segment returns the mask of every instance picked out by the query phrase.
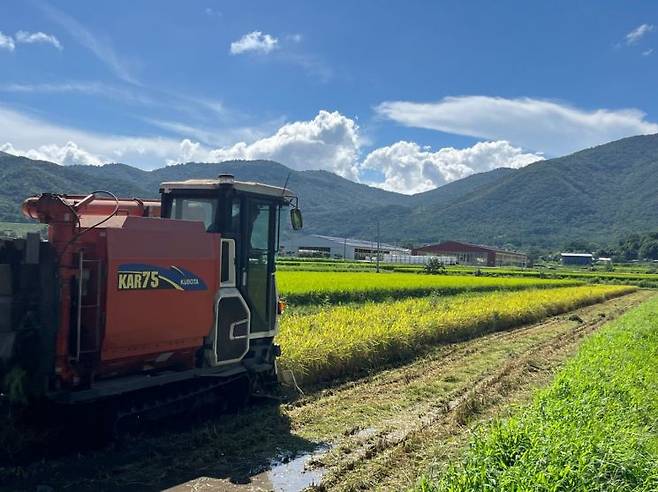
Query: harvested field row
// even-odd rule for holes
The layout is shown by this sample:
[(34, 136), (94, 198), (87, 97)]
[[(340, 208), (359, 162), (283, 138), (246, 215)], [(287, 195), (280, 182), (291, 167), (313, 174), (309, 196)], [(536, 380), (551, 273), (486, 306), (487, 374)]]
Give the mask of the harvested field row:
[(556, 490), (556, 484), (562, 490), (658, 490), (658, 476), (658, 367), (654, 362), (658, 356), (658, 299), (653, 299), (614, 322), (586, 342), (576, 358), (563, 369), (548, 388), (538, 393), (532, 405), (511, 418), (495, 421), (477, 431), (462, 462), (452, 467), (436, 481), (425, 477), (418, 486), (422, 491), (519, 490)]
[(467, 276), (428, 275), (397, 273), (380, 274), (364, 272), (360, 273), (336, 272), (329, 277), (323, 272), (284, 272), (277, 273), (278, 289), (290, 304), (297, 305), (348, 302), (374, 301), (393, 298), (414, 297), (424, 296), (433, 293), (443, 295), (452, 295), (467, 292), (481, 292), (499, 290), (519, 290), (533, 288), (551, 288), (578, 285), (582, 283), (571, 280), (552, 280), (521, 278), (502, 278)]
[[(645, 291), (639, 291), (629, 295), (579, 309), (574, 312), (515, 329), (494, 333), (469, 341), (439, 347), (400, 370), (395, 369), (375, 374), (364, 386), (355, 385), (338, 394), (323, 398), (325, 407), (331, 402), (347, 414), (319, 424), (337, 431), (344, 428), (342, 421), (359, 424), (358, 429), (372, 429), (365, 440), (360, 432), (342, 432), (347, 436), (336, 450), (321, 460), (328, 470), (323, 477), (322, 486), (329, 490), (411, 490), (421, 472), (441, 470), (458, 460), (475, 428), (482, 422), (498, 415), (509, 415), (512, 406), (530, 401), (533, 389), (549, 383), (558, 367), (573, 354), (583, 339), (609, 320), (617, 317), (629, 308), (652, 296)], [(308, 406), (297, 409), (300, 416), (311, 426), (322, 417)], [(350, 393), (353, 401), (345, 401)], [(360, 396), (363, 404), (356, 403)]]
[(518, 292), (500, 292), (477, 295), (473, 294), (448, 297), (431, 296), (382, 304), (368, 303), (356, 309), (352, 306), (341, 306), (306, 315), (293, 313), (282, 319), (279, 337), (283, 352), (280, 362), (283, 369), (292, 370), (299, 382), (313, 383), (338, 377), (416, 355), (434, 344), (469, 338), (534, 321), (631, 292), (636, 288), (617, 286), (584, 286), (549, 289), (535, 289)]

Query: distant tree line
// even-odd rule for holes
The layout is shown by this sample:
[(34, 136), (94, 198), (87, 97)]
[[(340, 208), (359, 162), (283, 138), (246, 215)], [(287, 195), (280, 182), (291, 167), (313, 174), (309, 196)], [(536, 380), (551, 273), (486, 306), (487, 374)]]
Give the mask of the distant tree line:
[(650, 232), (641, 234), (635, 233), (620, 239), (617, 245), (602, 248), (586, 241), (575, 241), (565, 244), (563, 251), (582, 253), (593, 253), (597, 256), (602, 257), (611, 257), (617, 262), (622, 262), (634, 260), (658, 260), (658, 232)]
[(658, 232), (652, 232), (643, 234), (632, 234), (621, 240), (615, 252), (614, 257), (621, 261), (640, 260), (658, 260)]
[[(651, 232), (647, 233), (634, 233), (626, 236), (619, 240), (617, 244), (606, 247), (584, 240), (576, 240), (565, 243), (560, 252), (585, 253), (592, 253), (597, 257), (611, 257), (616, 262), (625, 262), (635, 260), (658, 260), (658, 232)], [(559, 260), (559, 255), (552, 251), (536, 248), (532, 248), (527, 252), (531, 261), (546, 260)]]

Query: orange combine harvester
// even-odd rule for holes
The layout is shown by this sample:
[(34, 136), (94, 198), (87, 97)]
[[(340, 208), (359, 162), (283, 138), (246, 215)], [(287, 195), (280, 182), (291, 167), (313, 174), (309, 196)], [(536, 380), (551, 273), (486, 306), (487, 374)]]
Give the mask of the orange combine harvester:
[(161, 200), (120, 199), (107, 192), (98, 191), (85, 196), (46, 194), (26, 199), (22, 208), (24, 215), (48, 225), (48, 241), (42, 241), (37, 233), (22, 239), (0, 239), (0, 380), (4, 397), (24, 401), (49, 401), (66, 404), (117, 402), (122, 415), (168, 406), (237, 381), (254, 391), (276, 380), (276, 358), (280, 352), (274, 341), (283, 304), (279, 301), (274, 277), (281, 208), (291, 206), (290, 216), (294, 230), (302, 227), (296, 196), (285, 188), (237, 181), (225, 174), (216, 179), (161, 183)]

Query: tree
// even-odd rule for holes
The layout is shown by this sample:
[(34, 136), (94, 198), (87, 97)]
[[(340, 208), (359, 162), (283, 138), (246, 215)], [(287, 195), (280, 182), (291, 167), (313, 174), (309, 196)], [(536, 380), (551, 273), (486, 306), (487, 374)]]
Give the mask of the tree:
[(424, 266), (425, 273), (430, 274), (446, 274), (447, 271), (442, 261), (437, 258), (430, 258)]
[(638, 252), (639, 259), (647, 259), (654, 260), (658, 259), (658, 240), (654, 239), (643, 241)]
[(637, 259), (641, 241), (641, 237), (637, 234), (631, 234), (631, 235), (620, 241), (618, 249), (618, 257), (623, 260), (627, 261)]
[(533, 266), (535, 262), (536, 262), (548, 253), (546, 251), (539, 248), (533, 247), (534, 248), (530, 248), (527, 252), (528, 260), (528, 266)]
[(564, 251), (576, 253), (590, 253), (595, 249), (595, 245), (589, 242), (582, 240), (572, 240), (564, 245)]
[(595, 256), (598, 257), (610, 257), (617, 256), (617, 254), (615, 250), (611, 248), (598, 248), (600, 249), (596, 250)]

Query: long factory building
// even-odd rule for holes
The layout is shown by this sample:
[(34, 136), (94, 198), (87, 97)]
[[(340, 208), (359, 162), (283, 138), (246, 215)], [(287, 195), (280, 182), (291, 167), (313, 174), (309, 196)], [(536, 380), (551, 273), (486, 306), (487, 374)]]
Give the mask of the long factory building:
[(528, 258), (526, 254), (517, 252), (504, 250), (493, 247), (462, 242), (452, 241), (447, 241), (437, 244), (432, 244), (417, 248), (412, 251), (412, 255), (439, 255), (455, 257), (457, 263), (466, 265), (481, 266), (514, 266), (525, 267), (528, 263)]
[(365, 260), (377, 255), (377, 251), (382, 255), (409, 255), (411, 250), (384, 243), (379, 243), (379, 249), (376, 241), (370, 241), (348, 238), (344, 238), (312, 234), (293, 234), (291, 238), (282, 242), (281, 254), (296, 256), (310, 256), (332, 258), (342, 258), (350, 260)]

